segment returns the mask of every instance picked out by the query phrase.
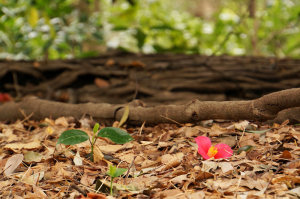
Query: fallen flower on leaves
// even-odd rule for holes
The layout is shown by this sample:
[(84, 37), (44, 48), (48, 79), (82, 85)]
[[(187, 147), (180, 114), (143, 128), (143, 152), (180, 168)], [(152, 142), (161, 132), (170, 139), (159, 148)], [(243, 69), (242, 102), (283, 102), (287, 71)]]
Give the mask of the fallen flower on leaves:
[(211, 141), (210, 138), (203, 136), (199, 136), (195, 138), (195, 140), (198, 146), (198, 152), (204, 159), (208, 159), (212, 158), (217, 159), (224, 158), (228, 158), (232, 156), (233, 152), (231, 148), (227, 144), (221, 143), (217, 144), (214, 146), (211, 145)]

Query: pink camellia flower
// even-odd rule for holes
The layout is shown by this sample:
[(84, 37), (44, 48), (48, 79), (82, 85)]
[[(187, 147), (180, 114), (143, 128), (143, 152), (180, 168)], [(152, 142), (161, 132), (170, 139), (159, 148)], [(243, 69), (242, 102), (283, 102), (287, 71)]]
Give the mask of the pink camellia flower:
[(214, 146), (211, 145), (211, 140), (207, 137), (203, 136), (199, 136), (195, 138), (195, 140), (198, 146), (198, 153), (205, 159), (209, 159), (213, 157), (215, 158), (213, 159), (227, 158), (231, 157), (233, 153), (232, 149), (226, 144), (221, 143)]

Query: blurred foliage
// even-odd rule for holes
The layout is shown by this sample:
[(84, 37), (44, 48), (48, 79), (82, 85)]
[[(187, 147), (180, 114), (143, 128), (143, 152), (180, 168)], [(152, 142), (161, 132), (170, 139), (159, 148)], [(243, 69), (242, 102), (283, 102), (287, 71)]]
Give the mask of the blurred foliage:
[[(256, 55), (286, 57), (300, 57), (300, 0), (271, 0), (253, 1), (249, 0), (239, 1), (232, 0), (220, 1), (216, 10), (212, 13), (210, 18), (196, 16), (187, 10), (187, 4), (198, 1), (168, 0), (41, 0), (0, 0), (0, 58), (13, 59), (52, 59), (94, 56), (112, 48), (117, 48), (132, 52), (157, 53), (165, 52), (184, 53), (197, 53), (211, 55), (227, 54), (232, 55)], [(251, 8), (249, 2), (254, 2), (255, 6)]]

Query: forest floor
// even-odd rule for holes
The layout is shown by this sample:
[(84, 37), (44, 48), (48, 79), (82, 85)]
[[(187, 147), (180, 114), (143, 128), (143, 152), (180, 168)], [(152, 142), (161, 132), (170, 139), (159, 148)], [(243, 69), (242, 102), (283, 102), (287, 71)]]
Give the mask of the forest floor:
[[(84, 118), (78, 120), (62, 117), (55, 120), (47, 119), (40, 121), (33, 121), (29, 119), (12, 123), (0, 123), (0, 194), (1, 198), (145, 198), (185, 198), (190, 199), (213, 198), (300, 198), (300, 125), (289, 125), (288, 121), (282, 124), (274, 124), (270, 126), (264, 124), (245, 121), (236, 122), (221, 120), (213, 120), (204, 121), (198, 124), (162, 124), (152, 127), (145, 125), (135, 127), (125, 126), (124, 129), (133, 136), (134, 140), (122, 145), (115, 144), (105, 138), (97, 139), (94, 154), (94, 163), (87, 158), (91, 149), (88, 141), (76, 145), (68, 146), (57, 144), (58, 138), (63, 131), (70, 129), (80, 129), (92, 136), (94, 121)], [(197, 146), (194, 139), (198, 136), (207, 136), (212, 140), (212, 144), (224, 143), (230, 146), (234, 152), (232, 156), (227, 159), (212, 159), (204, 160), (201, 155), (197, 153)], [(113, 182), (114, 190), (112, 197), (109, 192), (110, 178), (107, 173), (110, 164), (129, 170), (123, 176), (115, 178)], [(6, 167), (10, 161), (10, 167)]]

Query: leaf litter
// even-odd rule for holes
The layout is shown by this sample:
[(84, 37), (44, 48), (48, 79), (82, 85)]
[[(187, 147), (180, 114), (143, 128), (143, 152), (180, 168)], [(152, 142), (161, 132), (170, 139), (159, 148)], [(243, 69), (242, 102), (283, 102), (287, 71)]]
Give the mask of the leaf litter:
[[(72, 118), (66, 118), (62, 117), (55, 120), (48, 119), (38, 122), (29, 120), (12, 123), (0, 123), (0, 163), (1, 169), (0, 192), (1, 198), (144, 198), (177, 198), (181, 199), (220, 198), (300, 198), (300, 188), (300, 125), (288, 125), (288, 123), (268, 125), (246, 121), (235, 122), (225, 121), (210, 121), (200, 125), (186, 124), (181, 126), (174, 124), (162, 124), (152, 127), (145, 124), (141, 127), (123, 127), (134, 137), (133, 141), (122, 145), (113, 143), (106, 139), (97, 139), (95, 146), (95, 158), (94, 162), (89, 161), (90, 145), (86, 142), (72, 146), (57, 144), (58, 138), (62, 132), (71, 129), (84, 131), (91, 135), (94, 121), (86, 118), (78, 121)], [(197, 152), (197, 145), (194, 140), (198, 136), (205, 136), (210, 138), (213, 145), (220, 143), (226, 143), (234, 152), (232, 156), (226, 159), (213, 159), (204, 160)], [(113, 182), (114, 195), (110, 197), (109, 190), (110, 179), (107, 173), (111, 164), (127, 170), (121, 177), (116, 177)]]

